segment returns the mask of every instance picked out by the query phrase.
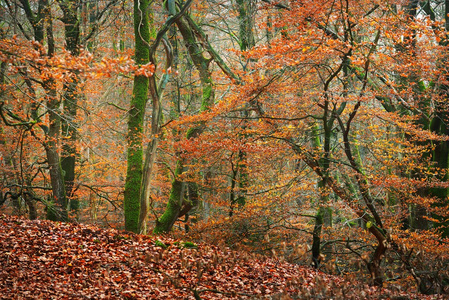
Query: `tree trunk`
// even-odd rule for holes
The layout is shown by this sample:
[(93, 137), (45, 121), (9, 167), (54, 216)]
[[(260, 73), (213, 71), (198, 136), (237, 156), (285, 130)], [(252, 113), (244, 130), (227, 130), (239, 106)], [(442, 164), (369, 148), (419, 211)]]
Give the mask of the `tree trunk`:
[(181, 210), (184, 192), (185, 188), (185, 184), (177, 179), (177, 176), (182, 173), (183, 169), (181, 160), (178, 160), (175, 172), (171, 190), (168, 202), (165, 210), (162, 216), (156, 220), (156, 225), (153, 231), (154, 234), (166, 233), (170, 231), (178, 217)]
[[(209, 60), (202, 55), (202, 50), (199, 46), (194, 33), (187, 20), (186, 17), (181, 17), (175, 22), (183, 38), (186, 47), (193, 62), (199, 73), (202, 89), (202, 97), (200, 111), (203, 112), (210, 108), (214, 100), (214, 89), (210, 71), (209, 70)], [(164, 213), (157, 221), (154, 233), (169, 232), (171, 229), (177, 218), (181, 217), (180, 213), (183, 207), (185, 187), (184, 189), (185, 183), (179, 181), (178, 176), (181, 175), (184, 170), (184, 162), (182, 158), (179, 158), (177, 164), (168, 203)], [(204, 131), (204, 124), (200, 123), (196, 127), (190, 128), (187, 134), (187, 139), (196, 138)], [(183, 212), (184, 214), (188, 213), (187, 207), (193, 208), (192, 203), (186, 203), (184, 206), (186, 208)]]
[(56, 84), (52, 81), (46, 83), (47, 97), (48, 97), (47, 106), (49, 110), (49, 121), (48, 132), (44, 145), (48, 162), (50, 173), (50, 177), (52, 189), (55, 205), (50, 207), (47, 215), (49, 219), (60, 221), (68, 221), (67, 200), (65, 191), (64, 178), (61, 166), (57, 143), (60, 139), (60, 130), (59, 103), (56, 98), (56, 91), (53, 85)]
[[(152, 97), (153, 105), (151, 136), (150, 141), (145, 152), (145, 156), (144, 171), (143, 175), (141, 188), (140, 193), (140, 206), (141, 206), (139, 218), (139, 232), (142, 234), (146, 234), (147, 230), (147, 218), (148, 214), (151, 189), (150, 190), (151, 184), (152, 176), (154, 172), (154, 166), (157, 154), (157, 149), (159, 141), (160, 131), (160, 121), (162, 112), (161, 107), (160, 98), (157, 94)], [(150, 89), (156, 89), (156, 87), (150, 87)]]
[[(60, 128), (61, 124), (60, 115), (60, 103), (57, 98), (56, 85), (54, 79), (48, 79), (43, 81), (41, 85), (45, 92), (48, 112), (48, 126), (40, 125), (45, 134), (45, 139), (43, 143), (45, 150), (49, 167), (50, 179), (53, 194), (53, 198), (47, 206), (47, 217), (53, 220), (64, 221), (68, 221), (67, 202), (63, 173), (60, 162), (60, 157), (58, 145), (60, 141)], [(52, 18), (50, 6), (47, 0), (38, 0), (37, 13), (33, 13), (29, 0), (20, 0), (26, 16), (33, 28), (34, 34), (34, 40), (44, 46), (44, 38), (46, 38), (47, 49), (47, 53), (41, 53), (42, 56), (53, 57), (55, 50)], [(37, 112), (39, 104), (35, 103), (32, 107), (31, 113), (36, 122), (40, 119)], [(27, 87), (34, 93), (30, 80), (26, 79)]]
[[(125, 185), (124, 201), (125, 221), (125, 230), (138, 233), (139, 231), (140, 193), (142, 180), (143, 146), (143, 124), (146, 104), (148, 98), (149, 78), (142, 75), (136, 75), (134, 78), (133, 95), (131, 102), (128, 118), (128, 134), (127, 173)], [(135, 58), (136, 62), (139, 66), (148, 64), (150, 60), (148, 43), (150, 39), (150, 34), (148, 13), (149, 7), (149, 0), (134, 0), (134, 23), (135, 45)]]
[[(252, 0), (248, 1), (241, 0), (237, 0), (239, 27), (240, 51), (247, 51), (255, 46), (254, 30), (255, 7), (256, 3)], [(238, 176), (239, 195), (237, 197), (233, 196), (235, 203), (237, 203), (238, 207), (243, 207), (246, 202), (246, 197), (249, 175), (247, 165), (247, 153), (243, 150), (238, 150), (238, 159), (236, 169), (232, 178), (234, 186)], [(248, 110), (244, 109), (240, 114), (243, 120), (242, 125), (242, 130), (245, 131), (247, 124), (246, 120), (249, 116)], [(246, 71), (247, 62), (244, 63), (243, 70)], [(233, 205), (233, 201), (231, 201), (231, 205)]]
[[(323, 225), (332, 225), (332, 214), (331, 209), (328, 205), (329, 200), (328, 189), (329, 165), (330, 147), (331, 129), (333, 124), (333, 120), (328, 121), (328, 111), (325, 109), (323, 121), (324, 123), (324, 144), (321, 145), (318, 127), (315, 125), (312, 130), (312, 138), (315, 149), (319, 151), (323, 147), (323, 158), (319, 160), (319, 163), (321, 171), (324, 176), (319, 180), (318, 185), (320, 195), (319, 208), (315, 217), (315, 222), (312, 239), (312, 260), (314, 268), (319, 268), (322, 259), (321, 248), (321, 238)], [(325, 104), (326, 109), (328, 105)]]
[[(139, 232), (145, 234), (146, 232), (146, 225), (149, 207), (150, 190), (154, 164), (156, 158), (158, 142), (160, 138), (160, 121), (162, 117), (162, 104), (163, 92), (169, 79), (169, 72), (165, 72), (161, 77), (159, 84), (156, 83), (155, 75), (151, 77), (149, 83), (149, 88), (153, 104), (152, 117), (152, 124), (150, 141), (146, 151), (146, 156), (142, 182), (140, 192), (140, 202), (141, 210), (139, 220)], [(175, 21), (176, 23), (185, 13), (193, 0), (189, 0), (184, 3), (184, 5), (177, 14), (172, 1), (167, 1), (170, 8), (169, 12), (170, 16), (160, 30), (158, 31), (154, 41), (151, 46), (147, 43), (150, 48), (149, 56), (150, 58), (150, 62), (156, 65), (156, 61), (155, 57), (157, 48), (162, 41), (165, 49), (166, 61), (165, 67), (168, 71), (172, 64), (173, 56), (171, 45), (166, 39), (165, 35)]]
[[(61, 113), (60, 108), (60, 102), (57, 97), (56, 87), (56, 83), (54, 79), (48, 79), (43, 82), (43, 87), (46, 91), (47, 105), (49, 112), (49, 123), (44, 146), (46, 151), (48, 163), (50, 171), (50, 176), (54, 200), (55, 204), (53, 212), (55, 213), (52, 217), (59, 221), (68, 221), (68, 204), (65, 190), (64, 177), (60, 162), (60, 155), (58, 147), (60, 140), (61, 121), (60, 117)], [(55, 49), (53, 30), (52, 17), (48, 1), (44, 0), (42, 9), (45, 13), (43, 14), (47, 20), (46, 35), (48, 47), (47, 54), (50, 58), (54, 55)]]
[(320, 207), (315, 217), (315, 223), (312, 235), (312, 259), (313, 267), (318, 268), (319, 268), (322, 259), (321, 258), (321, 239), (322, 229), (323, 223), (322, 208)]
[[(444, 79), (443, 82), (439, 87), (441, 97), (442, 95), (442, 100), (435, 105), (436, 115), (431, 124), (431, 130), (441, 135), (446, 136), (449, 134), (449, 128), (448, 124), (449, 120), (449, 113), (447, 105), (449, 98), (449, 83), (448, 85), (449, 77), (447, 66), (448, 61), (446, 57), (441, 64), (441, 68), (447, 72), (443, 72)], [(445, 170), (444, 175), (440, 178), (443, 182), (447, 182), (449, 178), (448, 174), (449, 168), (449, 141), (437, 141), (432, 158), (438, 168)], [(435, 188), (431, 190), (432, 196), (436, 196), (439, 200), (438, 206), (445, 206), (449, 205), (448, 197), (449, 193), (448, 188)], [(445, 27), (446, 35), (442, 43), (446, 48), (449, 44), (449, 0), (445, 0)], [(434, 224), (441, 229), (442, 238), (449, 237), (449, 222), (448, 218), (442, 217), (437, 215), (436, 218), (443, 222)]]
[[(72, 192), (74, 184), (75, 176), (76, 149), (77, 135), (76, 117), (77, 113), (78, 99), (82, 98), (82, 94), (79, 90), (79, 78), (76, 71), (71, 74), (70, 82), (65, 82), (63, 88), (64, 91), (63, 102), (62, 135), (62, 148), (61, 165), (64, 175), (64, 179), (66, 192), (66, 196), (70, 199), (70, 209), (78, 210), (79, 205), (78, 200), (73, 198)], [(59, 4), (64, 16), (60, 19), (64, 22), (65, 40), (67, 49), (72, 56), (78, 56), (80, 48), (80, 24), (77, 13), (79, 6), (78, 0), (60, 0)]]

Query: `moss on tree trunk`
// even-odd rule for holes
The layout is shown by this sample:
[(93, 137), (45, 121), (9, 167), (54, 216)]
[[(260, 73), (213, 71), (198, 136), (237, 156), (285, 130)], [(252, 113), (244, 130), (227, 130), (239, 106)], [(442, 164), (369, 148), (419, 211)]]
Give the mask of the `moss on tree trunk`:
[[(214, 89), (210, 71), (208, 67), (210, 61), (202, 55), (202, 50), (196, 40), (194, 33), (187, 20), (183, 16), (176, 21), (177, 26), (180, 31), (187, 49), (188, 49), (190, 57), (199, 72), (202, 88), (202, 97), (200, 111), (206, 111), (213, 104), (214, 98)], [(156, 226), (153, 232), (158, 233), (169, 232), (180, 215), (183, 206), (185, 187), (184, 189), (185, 183), (179, 180), (178, 176), (182, 174), (184, 162), (182, 158), (178, 159), (168, 203), (163, 215), (156, 221)], [(188, 139), (197, 137), (204, 131), (204, 124), (200, 123), (188, 130), (187, 135)], [(194, 207), (188, 203), (186, 203), (185, 207)], [(188, 211), (184, 211), (183, 214), (189, 213)]]
[(181, 209), (183, 199), (179, 196), (184, 194), (184, 183), (178, 180), (177, 177), (182, 174), (183, 168), (182, 163), (179, 159), (176, 166), (175, 172), (173, 181), (168, 203), (166, 208), (163, 214), (156, 222), (156, 226), (153, 233), (158, 234), (170, 231), (178, 217)]
[[(125, 222), (125, 230), (133, 232), (138, 232), (139, 217), (140, 209), (140, 191), (142, 178), (143, 158), (143, 147), (142, 143), (144, 114), (148, 96), (149, 79), (144, 76), (138, 75), (134, 77), (133, 96), (131, 102), (128, 118), (128, 136), (127, 171), (125, 186), (124, 200)], [(148, 12), (149, 0), (134, 0), (134, 23), (135, 45), (135, 60), (138, 65), (146, 65), (149, 61), (149, 50), (148, 43), (150, 36)]]

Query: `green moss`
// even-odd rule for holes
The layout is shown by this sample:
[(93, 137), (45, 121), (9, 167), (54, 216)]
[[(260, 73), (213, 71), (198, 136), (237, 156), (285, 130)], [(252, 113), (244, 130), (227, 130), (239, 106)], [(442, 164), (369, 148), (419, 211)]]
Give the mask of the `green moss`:
[[(175, 21), (182, 35), (190, 56), (195, 66), (199, 72), (202, 87), (201, 112), (206, 111), (213, 104), (214, 98), (214, 92), (213, 83), (208, 66), (209, 61), (202, 54), (202, 50), (197, 42), (194, 34), (189, 25), (182, 18)], [(166, 209), (164, 213), (157, 221), (153, 233), (158, 234), (170, 231), (174, 223), (178, 217), (182, 206), (183, 198), (183, 183), (177, 179), (183, 170), (182, 161), (178, 160), (172, 187)], [(198, 137), (204, 129), (204, 123), (202, 122), (188, 130), (187, 135), (187, 139)]]
[[(128, 118), (128, 145), (127, 176), (125, 186), (124, 202), (125, 220), (125, 230), (138, 233), (138, 227), (140, 208), (140, 189), (142, 177), (143, 153), (143, 142), (142, 138), (143, 130), (143, 124), (145, 109), (148, 97), (148, 93), (149, 79), (143, 76), (134, 76), (133, 97), (131, 101), (131, 107)], [(140, 65), (149, 63), (149, 50), (145, 42), (149, 41), (148, 15), (140, 13), (139, 8), (143, 11), (147, 11), (148, 1), (143, 1), (135, 0), (134, 5), (134, 22), (136, 38), (135, 41), (135, 56), (136, 62)]]
[[(138, 233), (139, 229), (140, 199), (140, 188), (142, 179), (143, 165), (143, 142), (142, 138), (143, 130), (143, 122), (148, 95), (149, 79), (143, 76), (135, 76), (134, 80), (133, 93), (128, 119), (128, 146), (127, 175), (125, 185), (124, 201), (125, 221), (125, 230)], [(149, 19), (147, 13), (149, 6), (149, 0), (134, 0), (134, 23), (135, 45), (135, 60), (138, 65), (143, 65), (149, 63), (149, 49), (147, 45), (150, 39)]]
[(202, 112), (208, 110), (213, 103), (211, 103), (213, 100), (213, 88), (212, 81), (209, 79), (207, 79), (206, 82), (203, 83), (203, 92), (202, 99), (201, 110)]
[(125, 230), (138, 233), (138, 227), (140, 208), (140, 189), (142, 177), (143, 153), (143, 143), (142, 139), (143, 129), (143, 123), (145, 108), (147, 100), (148, 88), (148, 78), (137, 75), (134, 81), (133, 98), (131, 104), (131, 108), (129, 112), (128, 127), (128, 145), (127, 176), (125, 186), (124, 202), (125, 218)]
[(119, 240), (132, 240), (132, 238), (130, 236), (118, 234), (114, 236), (114, 239)]
[(192, 242), (182, 242), (182, 247), (186, 248), (197, 249), (198, 247), (198, 245)]
[(199, 126), (195, 127), (189, 128), (186, 135), (187, 139), (193, 138), (197, 136), (201, 133), (201, 128), (202, 127)]
[(159, 234), (169, 232), (171, 229), (178, 216), (181, 206), (180, 200), (182, 196), (182, 187), (183, 183), (176, 178), (181, 174), (183, 169), (182, 162), (178, 160), (176, 169), (174, 179), (172, 183), (172, 188), (170, 194), (168, 203), (163, 215), (157, 220), (156, 225), (153, 231), (154, 234)]
[(174, 222), (177, 218), (179, 211), (172, 203), (172, 201), (169, 201), (163, 215), (157, 220), (156, 225), (153, 231), (154, 234), (159, 234), (166, 233), (170, 231)]
[(197, 249), (198, 247), (198, 245), (192, 242), (177, 241), (173, 243), (173, 245), (179, 247), (177, 248), (182, 248)]
[(168, 203), (163, 215), (157, 220), (155, 228), (153, 231), (154, 234), (159, 234), (169, 232), (171, 229), (178, 216), (181, 206), (179, 202), (180, 196), (182, 192), (182, 182), (175, 179), (173, 183)]
[(164, 249), (167, 249), (168, 247), (169, 246), (164, 243), (158, 240), (157, 240), (154, 242), (155, 246), (160, 247)]
[(125, 186), (124, 202), (125, 222), (125, 230), (138, 233), (138, 226), (140, 207), (140, 203), (139, 199), (140, 193), (140, 187), (142, 175), (142, 150), (140, 144), (140, 149), (132, 149), (132, 145), (128, 151), (128, 165), (127, 176)]
[(135, 59), (137, 64), (140, 65), (147, 64), (149, 61), (149, 47), (146, 45), (150, 42), (149, 13), (148, 15), (149, 7), (149, 0), (134, 0), (134, 24), (135, 46)]

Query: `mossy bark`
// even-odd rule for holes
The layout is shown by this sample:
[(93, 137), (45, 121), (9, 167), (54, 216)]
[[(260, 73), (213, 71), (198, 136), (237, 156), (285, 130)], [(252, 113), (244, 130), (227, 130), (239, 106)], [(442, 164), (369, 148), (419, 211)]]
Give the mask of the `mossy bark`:
[[(145, 111), (148, 95), (149, 79), (141, 74), (134, 77), (133, 93), (128, 118), (128, 136), (127, 171), (125, 186), (124, 200), (125, 222), (125, 230), (138, 233), (139, 229), (140, 197), (140, 191), (142, 179), (143, 161), (143, 124)], [(149, 63), (149, 47), (147, 46), (150, 38), (149, 21), (148, 14), (149, 4), (149, 0), (134, 0), (134, 23), (135, 45), (135, 60), (138, 65), (144, 65)]]
[[(439, 86), (439, 89), (442, 100), (436, 105), (436, 116), (431, 124), (431, 130), (445, 136), (449, 134), (448, 116), (449, 114), (447, 106), (449, 98), (449, 84), (446, 83), (449, 81), (449, 76), (446, 72), (444, 83)], [(449, 141), (439, 141), (436, 145), (433, 154), (433, 161), (435, 161), (438, 167), (445, 171), (445, 173), (441, 179), (443, 182), (447, 182), (449, 178), (448, 172), (449, 172)], [(438, 197), (439, 201), (436, 206), (445, 206), (449, 205), (449, 202), (448, 198), (449, 192), (448, 188), (436, 188), (432, 190), (432, 195)], [(441, 222), (435, 224), (436, 226), (441, 228), (442, 237), (449, 237), (449, 218), (436, 215), (435, 217)], [(449, 0), (445, 0), (445, 30), (446, 32), (445, 39), (441, 41), (442, 45), (447, 47), (449, 44)], [(446, 57), (441, 64), (442, 68), (447, 67), (449, 61)]]
[(182, 174), (183, 168), (182, 163), (179, 159), (177, 165), (174, 176), (175, 176), (172, 182), (172, 186), (167, 206), (162, 216), (156, 221), (156, 225), (153, 231), (153, 233), (157, 234), (169, 232), (172, 228), (175, 222), (178, 218), (181, 208), (183, 199), (179, 196), (184, 194), (185, 184), (176, 177)]
[(238, 11), (239, 27), (239, 42), (240, 50), (245, 51), (251, 48), (255, 45), (255, 40), (253, 32), (254, 22), (254, 15), (255, 1), (251, 0), (236, 0), (237, 7)]
[[(59, 221), (68, 221), (67, 202), (63, 172), (60, 161), (60, 151), (58, 145), (61, 135), (60, 102), (57, 93), (55, 80), (50, 78), (42, 82), (42, 87), (45, 91), (46, 103), (48, 111), (48, 126), (42, 125), (41, 127), (45, 134), (45, 140), (43, 143), (46, 153), (49, 170), (53, 196), (52, 202), (54, 203), (54, 212), (53, 219)], [(53, 34), (53, 18), (51, 13), (50, 6), (47, 0), (40, 0), (38, 4), (38, 9), (37, 14), (32, 13), (28, 0), (22, 2), (28, 18), (33, 25), (35, 40), (44, 45), (44, 39), (46, 38), (47, 45), (46, 54), (41, 53), (51, 58), (55, 53), (55, 42)], [(32, 112), (35, 117), (37, 114), (37, 110)], [(45, 30), (46, 34), (42, 34)]]
[[(418, 75), (397, 79), (405, 89), (411, 86), (415, 94), (420, 95), (419, 110), (413, 113), (418, 116), (416, 123), (424, 130), (428, 130), (441, 136), (447, 136), (449, 129), (447, 122), (448, 110), (446, 102), (449, 97), (449, 86), (443, 82), (439, 85), (432, 83), (427, 88), (423, 83)], [(430, 214), (427, 208), (418, 204), (410, 205), (410, 215), (405, 225), (412, 229), (428, 229), (433, 226), (437, 227), (441, 227), (441, 233), (443, 237), (449, 237), (449, 223), (448, 219), (442, 216), (434, 215), (432, 217), (440, 221), (431, 223), (427, 218)], [(426, 142), (414, 142), (421, 146), (427, 146), (434, 149), (424, 159), (430, 158), (434, 163), (434, 166), (444, 173), (436, 178), (443, 183), (448, 181), (449, 159), (449, 141), (428, 141)], [(438, 200), (433, 206), (445, 206), (449, 204), (448, 200), (449, 190), (443, 187), (428, 187), (417, 190), (419, 195), (425, 197), (431, 197)], [(436, 16), (429, 3), (419, 3), (419, 1), (409, 1), (407, 7), (406, 13), (410, 19), (417, 17), (419, 5), (432, 21), (436, 21)], [(445, 27), (446, 33), (449, 33), (449, 1), (445, 0)], [(415, 50), (416, 44), (416, 35), (413, 35), (405, 41), (410, 45), (406, 45), (413, 51), (413, 55), (418, 55)], [(430, 87), (439, 90), (440, 96), (433, 99), (426, 96), (426, 90)], [(443, 58), (439, 63), (439, 68), (443, 70), (447, 67), (447, 58)], [(449, 35), (446, 35), (446, 39), (443, 39), (439, 42), (441, 46), (447, 46)], [(419, 178), (423, 178), (428, 176), (419, 171), (412, 175)], [(402, 51), (409, 51), (402, 47), (398, 47)], [(427, 117), (432, 115), (432, 119)], [(446, 74), (446, 82), (448, 77)]]
[[(149, 203), (151, 183), (155, 161), (157, 153), (158, 142), (161, 135), (161, 127), (160, 123), (162, 119), (162, 101), (164, 89), (169, 79), (169, 72), (165, 72), (157, 85), (155, 76), (152, 76), (149, 81), (149, 89), (152, 101), (152, 114), (151, 135), (149, 143), (145, 153), (145, 160), (140, 195), (141, 212), (139, 219), (139, 227), (140, 233), (146, 234), (146, 223), (149, 207)], [(160, 43), (163, 43), (165, 50), (165, 69), (167, 70), (172, 66), (173, 55), (171, 46), (166, 37), (166, 33), (177, 20), (186, 13), (193, 0), (187, 0), (178, 12), (170, 11), (170, 16), (158, 32), (153, 42), (150, 47), (149, 52), (150, 62), (155, 65), (157, 64), (156, 59), (156, 51)]]
[[(202, 49), (196, 39), (194, 33), (187, 20), (187, 17), (181, 17), (175, 22), (182, 36), (187, 49), (192, 60), (199, 73), (202, 89), (202, 97), (200, 111), (205, 111), (213, 105), (214, 97), (214, 88), (209, 65), (210, 60), (206, 59), (202, 54)], [(154, 233), (158, 233), (169, 232), (172, 228), (176, 220), (183, 214), (187, 214), (189, 210), (193, 207), (192, 203), (187, 202), (183, 204), (186, 184), (177, 178), (181, 175), (184, 169), (184, 161), (180, 157), (177, 162), (177, 167), (175, 172), (169, 199), (167, 206), (163, 214), (156, 222)], [(205, 125), (201, 123), (196, 126), (189, 129), (187, 133), (187, 139), (195, 138), (203, 132)], [(195, 185), (191, 184), (191, 188), (195, 190)]]

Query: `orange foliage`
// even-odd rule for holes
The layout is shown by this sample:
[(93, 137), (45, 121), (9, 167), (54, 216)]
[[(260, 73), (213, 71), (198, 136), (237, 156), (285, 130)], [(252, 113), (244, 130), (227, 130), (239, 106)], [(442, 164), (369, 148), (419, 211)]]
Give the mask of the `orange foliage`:
[[(209, 2), (199, 1), (192, 8), (192, 17), (214, 26), (207, 27), (208, 39), (228, 60), (241, 82), (231, 82), (211, 61), (217, 104), (208, 111), (199, 113), (201, 89), (198, 72), (194, 69), (185, 49), (179, 46), (178, 61), (165, 92), (164, 121), (155, 176), (153, 181), (151, 222), (161, 215), (169, 195), (177, 157), (185, 158), (186, 170), (178, 179), (198, 185), (201, 202), (186, 219), (176, 223), (174, 234), (283, 258), (293, 262), (311, 264), (310, 252), (316, 215), (320, 207), (332, 207), (332, 221), (324, 224), (322, 236), (323, 270), (369, 279), (371, 274), (366, 271), (379, 244), (373, 231), (378, 230), (384, 238), (386, 250), (381, 259), (382, 276), (390, 283), (407, 287), (424, 281), (436, 283), (432, 291), (442, 292), (448, 276), (441, 266), (449, 261), (448, 239), (439, 234), (448, 218), (448, 202), (431, 193), (436, 189), (448, 189), (447, 168), (438, 166), (433, 158), (437, 143), (449, 142), (448, 135), (430, 129), (431, 120), (442, 110), (447, 112), (447, 95), (441, 92), (448, 79), (447, 60), (448, 46), (441, 42), (446, 38), (441, 22), (422, 13), (414, 18), (407, 14), (406, 1), (289, 1), (288, 10), (266, 0), (259, 3), (255, 18), (259, 42), (257, 46), (243, 53), (234, 49), (238, 24), (238, 12), (224, 1), (211, 8)], [(74, 217), (83, 222), (97, 222), (116, 227), (122, 227), (122, 195), (126, 165), (126, 120), (131, 91), (130, 77), (134, 75), (153, 76), (155, 65), (135, 66), (129, 49), (113, 50), (119, 39), (131, 46), (129, 23), (126, 13), (99, 33), (95, 49), (85, 49), (74, 58), (61, 46), (53, 57), (42, 56), (46, 47), (13, 35), (1, 39), (0, 60), (7, 66), (1, 92), (1, 108), (7, 120), (24, 126), (3, 126), (0, 133), (1, 194), (5, 194), (26, 185), (33, 186), (38, 199), (50, 197), (48, 171), (40, 141), (44, 137), (30, 117), (33, 105), (44, 105), (45, 94), (38, 87), (33, 95), (23, 78), (39, 81), (51, 78), (55, 80), (59, 95), (75, 71), (83, 81), (80, 89), (84, 95), (76, 121), (79, 137), (77, 144), (76, 198), (81, 200), (81, 208)], [(188, 140), (185, 132), (200, 122), (207, 129), (197, 138)], [(231, 203), (231, 196), (246, 198), (244, 206)], [(162, 8), (158, 6), (156, 20), (159, 24), (163, 18)], [(179, 33), (170, 32), (171, 42), (179, 42)], [(329, 178), (325, 189), (318, 188), (319, 181)], [(229, 13), (226, 18), (216, 12), (225, 7)], [(114, 46), (109, 45), (112, 34)], [(374, 220), (377, 213), (381, 222)]]

